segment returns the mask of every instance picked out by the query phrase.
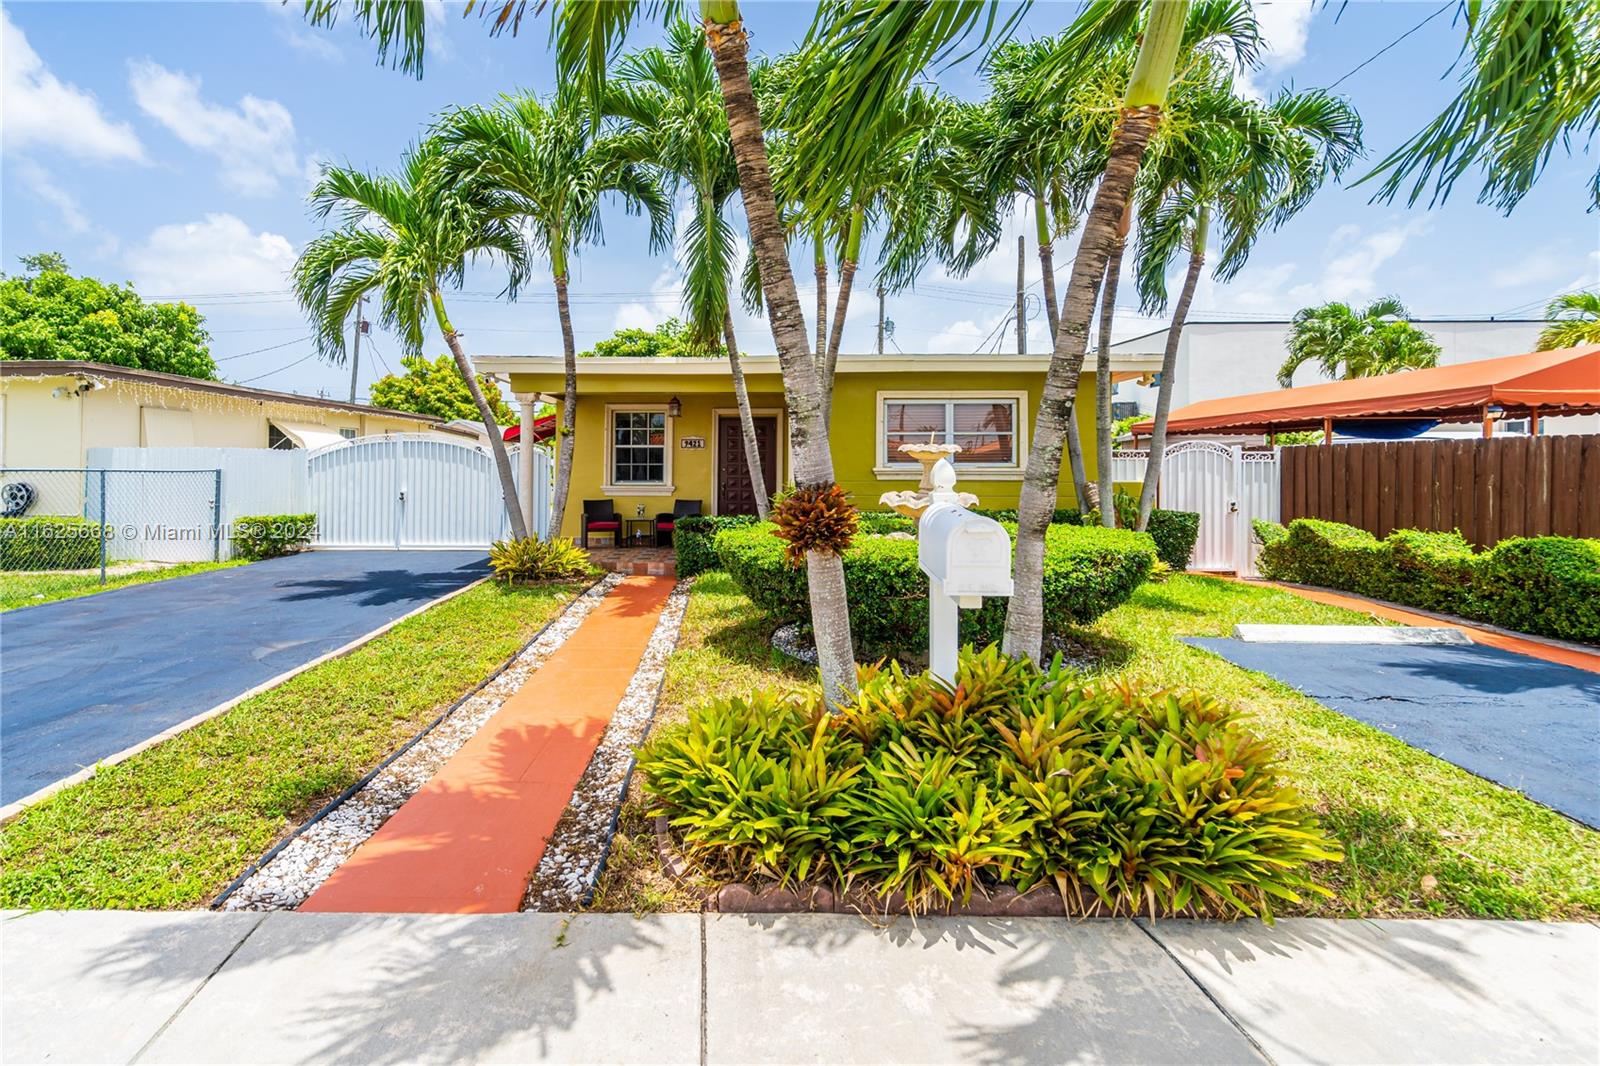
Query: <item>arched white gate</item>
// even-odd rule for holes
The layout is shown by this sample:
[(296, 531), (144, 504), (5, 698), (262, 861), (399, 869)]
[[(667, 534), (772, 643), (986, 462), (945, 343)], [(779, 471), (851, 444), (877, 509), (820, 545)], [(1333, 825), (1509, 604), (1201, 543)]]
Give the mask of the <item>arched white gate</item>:
[[(1246, 451), (1239, 447), (1198, 440), (1175, 443), (1165, 450), (1157, 505), (1162, 508), (1195, 512), (1201, 515), (1198, 537), (1190, 563), (1192, 570), (1234, 572), (1244, 576), (1256, 576), (1255, 557), (1258, 546), (1252, 540), (1250, 520), (1259, 518), (1276, 521), (1280, 518), (1279, 449)], [(1149, 452), (1122, 451), (1114, 453), (1113, 479), (1119, 483), (1142, 481)]]
[[(510, 531), (493, 456), (484, 448), (419, 435), (402, 434), (345, 441), (310, 452), (307, 457), (307, 508), (317, 515), (319, 548), (484, 548)], [(536, 536), (548, 532), (550, 466), (548, 455), (540, 448), (534, 455), (534, 511)], [(511, 449), (513, 471), (521, 480), (516, 448)]]

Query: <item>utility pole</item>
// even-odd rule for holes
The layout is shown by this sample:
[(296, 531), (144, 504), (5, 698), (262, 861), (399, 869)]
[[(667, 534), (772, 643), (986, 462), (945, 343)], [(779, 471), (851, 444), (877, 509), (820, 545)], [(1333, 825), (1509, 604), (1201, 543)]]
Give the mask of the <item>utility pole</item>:
[(1025, 255), (1025, 235), (1018, 234), (1018, 257), (1016, 303), (1017, 354), (1026, 354), (1027, 348), (1026, 337), (1027, 331), (1025, 307), (1026, 270)]
[(877, 286), (878, 308), (878, 319), (876, 339), (876, 353), (881, 356), (884, 351), (885, 329), (885, 289), (880, 281)]
[(349, 402), (354, 405), (357, 395), (357, 381), (359, 366), (359, 358), (362, 334), (368, 330), (368, 324), (363, 316), (363, 307), (366, 296), (362, 295), (357, 297), (356, 318), (349, 396)]

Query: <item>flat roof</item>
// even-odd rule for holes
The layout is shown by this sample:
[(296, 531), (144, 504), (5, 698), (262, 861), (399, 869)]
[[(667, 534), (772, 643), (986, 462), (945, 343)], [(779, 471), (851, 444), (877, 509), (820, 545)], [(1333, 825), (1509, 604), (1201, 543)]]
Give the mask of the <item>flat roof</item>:
[[(1050, 352), (1034, 354), (900, 353), (879, 355), (871, 353), (840, 353), (837, 373), (954, 372), (958, 373), (1043, 372), (1050, 366)], [(579, 357), (579, 375), (605, 375), (663, 374), (693, 376), (713, 376), (729, 374), (729, 362), (722, 356), (690, 357)], [(472, 361), (481, 373), (564, 373), (564, 357), (559, 355), (521, 356), (476, 356)], [(1160, 370), (1160, 355), (1112, 355), (1112, 368), (1139, 372)], [(781, 368), (777, 355), (743, 355), (740, 360), (745, 374), (781, 374)], [(1085, 373), (1097, 368), (1094, 353), (1087, 353), (1083, 366)]]
[(80, 360), (0, 360), (0, 377), (41, 377), (82, 375), (118, 380), (125, 380), (178, 389), (185, 389), (266, 402), (276, 402), (395, 417), (442, 426), (444, 420), (435, 416), (362, 404), (356, 404), (319, 397), (254, 388), (211, 380)]

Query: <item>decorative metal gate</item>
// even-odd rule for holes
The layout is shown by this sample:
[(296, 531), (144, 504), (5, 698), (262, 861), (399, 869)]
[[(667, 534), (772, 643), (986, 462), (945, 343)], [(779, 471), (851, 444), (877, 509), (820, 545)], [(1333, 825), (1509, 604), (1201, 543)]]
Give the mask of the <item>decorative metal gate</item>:
[[(1185, 441), (1166, 447), (1162, 468), (1162, 481), (1158, 491), (1158, 507), (1200, 513), (1199, 533), (1189, 567), (1194, 570), (1235, 572), (1243, 576), (1256, 576), (1255, 559), (1257, 549), (1249, 523), (1256, 518), (1277, 521), (1280, 513), (1279, 450), (1251, 451), (1210, 441)], [(1113, 479), (1119, 483), (1142, 481), (1149, 453), (1123, 450), (1114, 454)]]
[[(418, 435), (394, 435), (341, 442), (310, 452), (307, 457), (307, 502), (318, 521), (318, 548), (483, 548), (508, 534), (509, 527), (494, 459), (486, 449)], [(550, 463), (542, 448), (534, 453), (534, 534), (543, 536), (548, 532)], [(520, 481), (517, 449), (512, 448), (512, 466)]]

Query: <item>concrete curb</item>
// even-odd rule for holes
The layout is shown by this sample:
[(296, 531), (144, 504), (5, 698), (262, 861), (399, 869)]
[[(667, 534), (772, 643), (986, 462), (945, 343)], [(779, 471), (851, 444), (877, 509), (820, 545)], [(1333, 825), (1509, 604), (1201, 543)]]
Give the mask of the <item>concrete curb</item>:
[(485, 576), (422, 605), (339, 647), (263, 682), (228, 700), (99, 761), (0, 808), (0, 826), (12, 821), (27, 809), (63, 790), (90, 779), (102, 768), (114, 766), (223, 714), (244, 701), (278, 686), (311, 669), (349, 654), (415, 616), (446, 602), (490, 580), (491, 576)]

